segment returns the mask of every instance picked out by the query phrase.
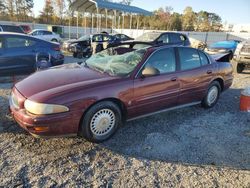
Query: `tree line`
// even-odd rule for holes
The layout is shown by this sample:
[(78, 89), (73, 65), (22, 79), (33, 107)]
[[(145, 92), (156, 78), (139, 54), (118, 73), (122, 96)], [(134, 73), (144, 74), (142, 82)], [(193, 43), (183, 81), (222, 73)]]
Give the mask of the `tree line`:
[[(203, 32), (208, 31), (220, 31), (222, 27), (222, 21), (220, 16), (214, 13), (209, 12), (205, 11), (195, 12), (193, 11), (192, 7), (186, 7), (182, 14), (174, 12), (172, 7), (168, 6), (164, 8), (160, 8), (153, 12), (152, 16), (143, 16), (133, 17), (132, 23), (132, 27), (135, 28), (145, 29), (183, 31), (199, 31)], [(76, 13), (69, 10), (68, 5), (74, 1), (72, 0), (44, 0), (44, 7), (36, 17), (33, 12), (34, 4), (33, 0), (0, 0), (0, 20), (13, 21), (32, 22), (37, 23), (57, 25), (68, 25), (70, 18), (71, 25), (75, 26), (77, 23)], [(90, 14), (79, 14), (78, 16), (79, 18), (78, 20), (79, 26), (84, 27), (87, 23), (87, 27), (91, 27), (91, 18)], [(130, 15), (126, 14), (124, 17), (124, 27), (129, 29), (130, 25)], [(122, 28), (122, 17), (120, 14), (120, 19), (118, 16), (116, 22), (121, 24), (116, 27)], [(123, 0), (119, 2), (125, 4), (131, 5), (132, 0)], [(104, 28), (106, 24), (104, 16), (102, 19), (102, 27)], [(108, 22), (109, 29), (112, 25), (111, 17), (109, 17)], [(96, 26), (96, 19), (94, 19), (94, 26)]]

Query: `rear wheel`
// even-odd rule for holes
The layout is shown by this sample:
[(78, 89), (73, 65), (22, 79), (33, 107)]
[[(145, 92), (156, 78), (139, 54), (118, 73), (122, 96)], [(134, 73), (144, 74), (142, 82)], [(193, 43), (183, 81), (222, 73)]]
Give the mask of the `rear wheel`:
[(85, 114), (81, 124), (80, 131), (81, 135), (89, 141), (99, 143), (104, 141), (108, 139), (115, 133), (118, 128), (122, 123), (122, 120), (121, 111), (117, 105), (115, 103), (107, 101), (105, 101), (97, 104), (90, 108)]
[(215, 81), (211, 83), (209, 87), (206, 95), (202, 101), (202, 106), (205, 108), (212, 108), (218, 101), (221, 91), (221, 87), (219, 82), (217, 81)]

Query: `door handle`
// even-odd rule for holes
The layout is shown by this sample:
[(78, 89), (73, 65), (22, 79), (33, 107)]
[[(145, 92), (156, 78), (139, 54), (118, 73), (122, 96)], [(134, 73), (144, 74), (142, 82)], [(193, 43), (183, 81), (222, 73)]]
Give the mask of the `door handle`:
[(212, 70), (208, 70), (207, 73), (208, 74), (212, 74), (214, 72)]
[(171, 81), (177, 81), (177, 77), (173, 77), (172, 79), (171, 77)]

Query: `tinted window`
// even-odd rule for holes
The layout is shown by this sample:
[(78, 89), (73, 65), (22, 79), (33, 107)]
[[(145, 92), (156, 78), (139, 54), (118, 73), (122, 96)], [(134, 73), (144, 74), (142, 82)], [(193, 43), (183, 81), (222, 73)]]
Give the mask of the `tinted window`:
[(202, 66), (203, 65), (205, 65), (209, 64), (209, 61), (207, 57), (204, 53), (200, 52), (199, 53), (201, 61)]
[(103, 40), (104, 42), (109, 41), (113, 40), (112, 39), (111, 36), (107, 35), (103, 35)]
[(179, 43), (184, 42), (180, 39), (182, 38), (180, 36), (182, 35), (176, 34), (170, 34), (170, 37), (171, 43)]
[(94, 35), (92, 41), (95, 42), (102, 42), (102, 35)]
[(179, 48), (178, 51), (179, 49), (179, 53), (181, 68), (181, 70), (187, 70), (196, 68), (201, 66), (200, 61), (199, 55), (196, 49), (188, 48)]
[(35, 41), (24, 38), (13, 37), (9, 37), (7, 38), (6, 39), (6, 43), (8, 48), (16, 48), (29, 47), (35, 45), (36, 42)]
[(169, 35), (168, 34), (165, 34), (161, 35), (159, 39), (157, 41), (164, 43), (164, 44), (169, 43), (170, 43)]
[(172, 48), (165, 48), (167, 49), (162, 49), (156, 52), (149, 58), (147, 62), (146, 67), (153, 67), (159, 70), (161, 74), (173, 72), (176, 70), (176, 65), (174, 49)]

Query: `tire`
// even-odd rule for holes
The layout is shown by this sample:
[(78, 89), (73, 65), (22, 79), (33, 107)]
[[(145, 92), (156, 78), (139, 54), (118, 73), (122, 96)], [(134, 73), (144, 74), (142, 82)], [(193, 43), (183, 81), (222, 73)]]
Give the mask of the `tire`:
[(213, 81), (209, 86), (208, 90), (207, 91), (206, 95), (202, 101), (201, 105), (203, 105), (201, 106), (208, 109), (209, 108), (213, 108), (211, 107), (215, 106), (218, 101), (221, 91), (221, 87), (219, 82), (217, 81)]
[(54, 42), (58, 42), (58, 40), (57, 39), (53, 39), (50, 41)]
[(117, 130), (122, 124), (122, 117), (120, 108), (114, 103), (112, 102), (107, 101), (103, 101), (103, 102), (98, 103), (90, 108), (86, 113), (84, 116), (80, 126), (80, 131), (79, 131), (82, 136), (89, 141), (96, 143), (100, 143), (110, 138)]

